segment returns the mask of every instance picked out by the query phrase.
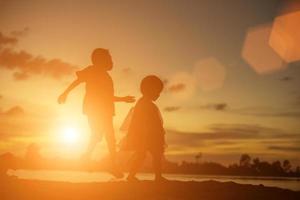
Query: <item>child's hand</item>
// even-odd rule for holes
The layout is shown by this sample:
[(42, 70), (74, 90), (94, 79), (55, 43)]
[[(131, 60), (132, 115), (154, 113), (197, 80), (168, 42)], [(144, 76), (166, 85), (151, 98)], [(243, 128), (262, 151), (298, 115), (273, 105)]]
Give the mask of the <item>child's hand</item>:
[(124, 98), (123, 96), (123, 101), (127, 103), (131, 103), (135, 102), (135, 97), (133, 96), (125, 96)]
[(67, 97), (67, 93), (65, 93), (61, 94), (58, 98), (58, 100), (57, 100), (59, 104), (64, 104), (66, 101)]

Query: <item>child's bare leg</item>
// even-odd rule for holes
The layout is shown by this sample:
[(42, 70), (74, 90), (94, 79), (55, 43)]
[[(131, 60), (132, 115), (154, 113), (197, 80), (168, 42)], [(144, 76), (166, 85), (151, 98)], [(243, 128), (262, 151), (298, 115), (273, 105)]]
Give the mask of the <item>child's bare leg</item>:
[(105, 137), (107, 144), (110, 155), (111, 160), (112, 164), (112, 165), (116, 165), (116, 144), (115, 135), (114, 133), (112, 121), (105, 124)]
[(106, 124), (105, 122), (105, 137), (110, 155), (111, 161), (111, 167), (110, 172), (117, 178), (123, 178), (123, 173), (122, 173), (117, 165), (116, 160), (116, 143), (115, 136), (113, 128), (112, 119), (110, 120), (108, 120)]
[(92, 153), (95, 148), (97, 143), (98, 143), (98, 140), (93, 137), (90, 138), (92, 139), (90, 139), (88, 147), (86, 151), (83, 156), (85, 159), (89, 159), (90, 158)]
[(89, 124), (90, 128), (91, 134), (90, 140), (86, 151), (83, 155), (82, 158), (88, 160), (90, 157), (96, 146), (99, 141), (101, 141), (102, 133), (102, 128), (99, 122), (99, 118), (95, 116), (89, 116), (88, 119)]
[(144, 151), (139, 151), (135, 152), (133, 156), (132, 163), (129, 174), (127, 179), (129, 180), (135, 177), (135, 176), (137, 172), (144, 160), (146, 156), (146, 152)]
[(155, 174), (155, 180), (159, 181), (163, 180), (167, 180), (166, 179), (162, 177), (162, 161), (163, 153), (161, 152), (151, 152), (153, 160), (153, 166)]

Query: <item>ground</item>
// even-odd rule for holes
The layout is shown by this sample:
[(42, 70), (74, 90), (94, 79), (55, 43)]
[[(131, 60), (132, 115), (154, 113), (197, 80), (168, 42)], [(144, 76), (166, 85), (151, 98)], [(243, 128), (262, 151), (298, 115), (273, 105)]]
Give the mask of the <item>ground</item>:
[(0, 197), (1, 200), (49, 200), (60, 199), (85, 200), (83, 199), (91, 200), (95, 199), (100, 200), (106, 199), (139, 200), (166, 200), (196, 199), (201, 200), (235, 200), (233, 199), (242, 200), (253, 200), (264, 199), (273, 200), (279, 199), (290, 200), (300, 200), (300, 192), (296, 192), (288, 190), (271, 187), (238, 184), (231, 182), (227, 182), (223, 183), (215, 181), (209, 181), (197, 182), (191, 181), (187, 182), (177, 181), (170, 181), (162, 183), (157, 183), (153, 181), (143, 181), (136, 183), (129, 183), (125, 181), (94, 183), (78, 183), (58, 182), (8, 179), (6, 180), (1, 180)]

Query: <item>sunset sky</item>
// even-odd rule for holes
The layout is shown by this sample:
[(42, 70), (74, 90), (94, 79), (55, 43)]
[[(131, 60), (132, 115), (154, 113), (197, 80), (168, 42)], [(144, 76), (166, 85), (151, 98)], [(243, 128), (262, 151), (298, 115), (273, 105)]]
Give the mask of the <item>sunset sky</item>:
[[(114, 63), (114, 68), (110, 73), (114, 81), (115, 94), (121, 96), (130, 94), (140, 98), (139, 87), (141, 79), (147, 74), (156, 74), (165, 81), (165, 89), (156, 103), (161, 110), (167, 135), (168, 148), (165, 155), (172, 160), (193, 160), (197, 152), (203, 152), (203, 161), (215, 161), (227, 164), (237, 161), (241, 153), (249, 153), (253, 158), (257, 156), (265, 160), (288, 159), (294, 164), (300, 164), (300, 29), (294, 25), (300, 24), (300, 7), (291, 1), (267, 0), (240, 0), (132, 1), (78, 1), (0, 0), (0, 153), (11, 152), (23, 156), (27, 146), (32, 143), (37, 143), (41, 148), (42, 155), (50, 157), (78, 158), (86, 147), (89, 135), (89, 130), (86, 118), (82, 113), (82, 103), (84, 92), (84, 84), (77, 88), (69, 96), (65, 105), (57, 104), (57, 97), (75, 77), (75, 72), (89, 65), (91, 52), (98, 47), (106, 48), (110, 50)], [(134, 104), (117, 103), (114, 121), (116, 134), (118, 139), (125, 135), (118, 130), (129, 110)], [(95, 158), (100, 158), (106, 151), (106, 144), (102, 142), (95, 153)], [(76, 135), (77, 138), (68, 138), (68, 133)]]

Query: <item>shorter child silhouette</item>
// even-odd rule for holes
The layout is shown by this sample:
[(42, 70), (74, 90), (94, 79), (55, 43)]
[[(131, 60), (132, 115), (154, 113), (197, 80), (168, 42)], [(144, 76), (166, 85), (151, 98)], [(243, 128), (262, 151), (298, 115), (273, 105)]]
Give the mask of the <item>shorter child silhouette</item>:
[(127, 178), (128, 181), (136, 181), (138, 180), (135, 176), (139, 168), (143, 162), (148, 151), (151, 154), (153, 159), (153, 165), (155, 173), (155, 181), (161, 181), (166, 179), (162, 177), (161, 168), (161, 162), (163, 157), (165, 142), (165, 137), (164, 139), (165, 132), (163, 127), (163, 123), (162, 118), (160, 112), (158, 108), (153, 102), (157, 100), (160, 94), (163, 89), (163, 83), (157, 76), (151, 75), (144, 78), (141, 83), (140, 88), (142, 96), (137, 102), (132, 113), (131, 119), (128, 128), (128, 133), (126, 137), (123, 145), (123, 149), (128, 150), (133, 150), (134, 152), (132, 160), (132, 165), (129, 174)]

